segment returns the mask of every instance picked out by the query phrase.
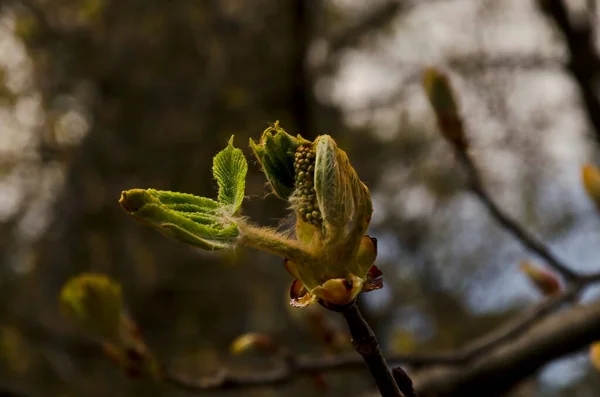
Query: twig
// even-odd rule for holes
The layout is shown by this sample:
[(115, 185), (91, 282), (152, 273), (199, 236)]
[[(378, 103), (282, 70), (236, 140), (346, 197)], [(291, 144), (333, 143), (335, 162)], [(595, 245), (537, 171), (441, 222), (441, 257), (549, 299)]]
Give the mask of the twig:
[(532, 374), (548, 362), (586, 347), (598, 338), (600, 331), (600, 302), (594, 302), (589, 304), (577, 306), (567, 311), (555, 314), (540, 321), (516, 338), (505, 342), (486, 354), (478, 357), (467, 365), (457, 366), (435, 366), (416, 374), (413, 378), (416, 387), (422, 395), (448, 396), (484, 396), (489, 397), (500, 396), (518, 382)]
[(502, 211), (485, 190), (479, 173), (472, 160), (465, 149), (454, 145), (456, 155), (467, 172), (471, 192), (477, 196), (480, 201), (487, 209), (491, 215), (504, 229), (510, 233), (527, 248), (534, 252), (544, 259), (546, 263), (560, 273), (568, 282), (575, 282), (580, 279), (580, 276), (560, 261), (541, 240), (537, 239), (536, 237), (521, 226), (518, 222)]
[(526, 331), (533, 325), (562, 306), (576, 297), (585, 285), (579, 283), (572, 286), (561, 294), (547, 300), (525, 312), (504, 326), (497, 329), (470, 343), (464, 348), (460, 350), (458, 357), (464, 362), (468, 362), (482, 355)]
[(600, 140), (600, 103), (594, 91), (596, 75), (600, 69), (600, 59), (595, 50), (593, 39), (593, 18), (582, 19), (579, 24), (575, 25), (571, 22), (565, 3), (561, 0), (539, 0), (540, 9), (553, 20), (563, 35), (569, 52), (569, 60), (566, 67), (573, 77), (580, 90), (587, 115), (595, 132), (596, 140)]
[(393, 369), (392, 373), (394, 378), (398, 386), (405, 397), (417, 397), (417, 395), (413, 385), (413, 381), (403, 369), (399, 367)]
[(377, 385), (382, 397), (403, 397), (379, 346), (376, 336), (366, 321), (362, 316), (358, 307), (354, 300), (351, 304), (344, 307), (339, 311), (344, 317), (351, 333), (353, 347), (363, 358), (365, 363), (369, 369)]
[[(537, 306), (498, 331), (493, 332), (457, 351), (408, 354), (392, 354), (387, 357), (390, 363), (410, 365), (416, 369), (426, 367), (421, 371), (424, 375), (418, 377), (416, 386), (422, 393), (421, 384), (428, 384), (427, 388), (433, 387), (434, 381), (423, 381), (434, 375), (427, 375), (429, 368), (445, 368), (445, 371), (458, 371), (462, 368), (476, 366), (476, 363), (486, 362), (493, 359), (494, 355), (505, 350), (514, 344), (514, 340), (522, 340), (524, 335), (530, 332), (530, 329), (544, 327), (539, 324), (549, 321), (560, 325), (552, 329), (559, 335), (567, 334), (567, 329), (572, 329), (575, 325), (568, 323), (573, 315), (569, 311), (546, 318), (552, 312), (575, 296), (584, 287), (574, 286), (562, 294)], [(363, 366), (363, 359), (355, 354), (345, 354), (331, 357), (321, 357), (289, 356), (277, 365), (275, 369), (259, 372), (234, 373), (223, 369), (212, 376), (201, 377), (191, 376), (171, 371), (164, 375), (165, 381), (179, 388), (196, 392), (228, 389), (243, 389), (257, 387), (272, 387), (292, 382), (300, 377), (318, 374), (323, 372), (357, 370)], [(540, 343), (535, 337), (529, 337), (526, 344), (534, 345)], [(597, 309), (589, 307), (588, 311), (596, 313)], [(460, 382), (468, 383), (470, 379), (466, 378)], [(600, 321), (600, 319), (590, 318), (590, 321)], [(405, 395), (410, 396), (406, 391), (402, 390)], [(503, 371), (509, 371), (506, 367)]]

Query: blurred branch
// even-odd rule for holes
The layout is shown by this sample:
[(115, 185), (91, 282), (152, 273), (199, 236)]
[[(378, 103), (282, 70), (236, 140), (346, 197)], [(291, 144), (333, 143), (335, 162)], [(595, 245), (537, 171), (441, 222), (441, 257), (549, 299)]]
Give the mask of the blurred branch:
[(568, 311), (556, 314), (541, 321), (509, 342), (503, 344), (463, 366), (440, 366), (431, 368), (415, 376), (416, 388), (422, 396), (455, 396), (474, 395), (497, 396), (505, 392), (518, 382), (530, 375), (547, 363), (562, 356), (582, 349), (597, 339), (600, 332), (600, 302), (595, 302), (590, 304), (575, 307)]
[[(390, 354), (389, 363), (401, 363), (414, 366), (419, 370), (413, 377), (418, 395), (427, 396), (429, 392), (439, 396), (453, 395), (491, 395), (483, 392), (510, 386), (529, 375), (544, 364), (563, 355), (579, 350), (595, 340), (600, 332), (600, 302), (584, 305), (543, 318), (551, 311), (575, 296), (584, 285), (569, 289), (562, 295), (541, 304), (504, 328), (468, 345), (459, 351), (419, 354)], [(364, 366), (362, 359), (354, 354), (348, 354), (330, 357), (305, 357), (288, 354), (275, 369), (263, 372), (234, 373), (224, 369), (213, 376), (195, 377), (167, 371), (164, 379), (172, 385), (191, 391), (227, 390), (280, 385), (291, 382), (301, 376), (312, 375), (327, 371), (358, 370)], [(481, 394), (466, 394), (477, 391)], [(487, 386), (491, 389), (479, 389)]]
[(463, 118), (460, 113), (460, 108), (451, 83), (446, 75), (435, 68), (426, 68), (423, 73), (423, 85), (435, 115), (440, 133), (452, 146), (459, 161), (467, 173), (469, 189), (482, 203), (496, 222), (515, 237), (521, 244), (544, 259), (548, 265), (558, 272), (569, 282), (579, 281), (581, 277), (559, 260), (543, 242), (527, 230), (516, 220), (512, 218), (499, 207), (485, 189), (481, 176), (475, 164), (469, 154), (469, 141), (465, 131)]
[(448, 66), (454, 70), (463, 73), (470, 73), (489, 70), (497, 71), (498, 70), (530, 70), (562, 68), (561, 60), (555, 57), (547, 57), (534, 54), (528, 56), (516, 55), (497, 57), (491, 57), (483, 53), (475, 53), (471, 54), (452, 57), (448, 60)]
[[(590, 18), (581, 18), (575, 24), (570, 18), (567, 7), (562, 0), (539, 0), (539, 6), (546, 15), (552, 19), (564, 37), (569, 54), (569, 60), (566, 66), (568, 70), (573, 76), (581, 92), (587, 115), (593, 127), (596, 139), (600, 141), (600, 102), (595, 93), (595, 77), (600, 69), (600, 59), (594, 48), (593, 28), (595, 15)], [(594, 12), (594, 7), (590, 10)]]
[(481, 177), (471, 158), (468, 154), (466, 148), (454, 146), (458, 158), (461, 163), (467, 172), (469, 180), (469, 187), (471, 191), (487, 209), (492, 217), (507, 231), (511, 234), (527, 248), (535, 253), (545, 260), (548, 265), (558, 272), (568, 281), (577, 281), (580, 277), (576, 273), (558, 259), (545, 244), (508, 215), (498, 206), (484, 188)]
[(6, 387), (0, 386), (0, 397), (26, 397), (27, 395), (16, 391)]
[(334, 55), (347, 48), (355, 46), (368, 34), (391, 22), (398, 14), (406, 8), (401, 0), (393, 0), (387, 2), (371, 11), (359, 20), (342, 31), (332, 37), (329, 42), (329, 46), (330, 54)]

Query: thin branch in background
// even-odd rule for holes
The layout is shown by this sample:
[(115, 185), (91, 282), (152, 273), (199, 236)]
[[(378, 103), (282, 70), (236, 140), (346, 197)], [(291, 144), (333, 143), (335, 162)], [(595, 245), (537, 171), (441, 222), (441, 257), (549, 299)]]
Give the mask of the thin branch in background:
[[(552, 19), (564, 37), (569, 54), (569, 60), (565, 67), (573, 77), (581, 92), (582, 98), (586, 113), (589, 119), (597, 141), (600, 141), (600, 102), (595, 92), (595, 78), (600, 68), (600, 59), (594, 48), (593, 23), (595, 16), (580, 19), (578, 24), (572, 23), (566, 4), (561, 0), (539, 0), (538, 4), (543, 12)], [(592, 13), (595, 8), (594, 4), (591, 8)]]
[[(436, 390), (443, 385), (446, 391), (478, 389), (485, 380), (491, 382), (489, 387), (501, 386), (506, 387), (528, 376), (533, 367), (537, 368), (547, 362), (585, 346), (595, 339), (600, 331), (600, 305), (590, 304), (562, 312), (551, 314), (558, 308), (571, 300), (584, 288), (584, 283), (572, 287), (559, 296), (542, 303), (499, 330), (493, 332), (457, 351), (440, 352), (436, 353), (392, 354), (388, 356), (388, 363), (410, 365), (416, 371), (413, 377), (415, 389), (422, 393), (431, 390)], [(195, 392), (277, 386), (292, 382), (300, 377), (336, 371), (360, 370), (364, 365), (362, 358), (354, 354), (318, 357), (305, 357), (288, 354), (270, 371), (258, 372), (234, 373), (224, 369), (212, 376), (200, 377), (187, 375), (168, 370), (164, 377), (165, 381), (176, 387)], [(524, 367), (527, 371), (513, 371), (513, 365)], [(494, 367), (494, 375), (485, 371), (488, 365)], [(534, 350), (542, 346), (547, 350), (543, 351)], [(411, 394), (400, 386), (407, 397)], [(575, 350), (570, 350), (575, 345)]]
[(423, 395), (466, 396), (484, 396), (489, 397), (502, 395), (515, 384), (533, 374), (548, 362), (586, 347), (597, 339), (600, 332), (600, 304), (594, 302), (589, 304), (576, 306), (567, 311), (557, 313), (538, 322), (532, 327), (515, 338), (500, 345), (496, 348), (465, 366), (436, 366), (415, 374), (413, 378), (417, 390)]
[(424, 88), (436, 117), (439, 130), (443, 137), (451, 144), (460, 163), (467, 173), (469, 191), (475, 195), (488, 211), (494, 220), (524, 246), (538, 255), (545, 260), (546, 264), (558, 272), (570, 283), (580, 282), (580, 276), (553, 254), (549, 247), (542, 241), (523, 227), (519, 222), (511, 217), (500, 208), (485, 189), (481, 176), (475, 164), (469, 154), (469, 143), (464, 127), (464, 122), (460, 114), (458, 102), (451, 84), (446, 75), (433, 68), (428, 68), (423, 73), (423, 84)]
[(572, 270), (554, 255), (550, 249), (540, 240), (531, 233), (521, 226), (519, 222), (513, 219), (501, 209), (494, 201), (485, 189), (480, 175), (466, 148), (462, 148), (455, 145), (455, 151), (458, 159), (467, 172), (470, 191), (478, 198), (498, 224), (515, 237), (524, 246), (544, 259), (548, 265), (561, 274), (568, 282), (576, 282), (580, 277)]

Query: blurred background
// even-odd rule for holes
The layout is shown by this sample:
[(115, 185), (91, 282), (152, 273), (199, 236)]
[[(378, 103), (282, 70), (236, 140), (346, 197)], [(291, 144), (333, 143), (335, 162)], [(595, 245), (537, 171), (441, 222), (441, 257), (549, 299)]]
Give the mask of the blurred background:
[[(497, 225), (478, 201), (465, 190), (464, 177), (447, 142), (440, 137), (433, 114), (420, 86), (422, 69), (433, 64), (449, 74), (458, 93), (472, 152), (491, 195), (506, 211), (544, 239), (562, 259), (580, 271), (599, 270), (600, 221), (580, 185), (580, 165), (597, 160), (600, 125), (596, 90), (598, 20), (594, 1), (474, 0), (252, 0), (181, 0), (174, 2), (151, 0), (1, 0), (0, 5), (0, 385), (26, 396), (186, 396), (174, 387), (127, 379), (93, 344), (60, 316), (56, 297), (65, 280), (83, 271), (101, 272), (121, 281), (129, 309), (153, 350), (166, 363), (188, 374), (209, 374), (223, 364), (241, 368), (269, 366), (267, 357), (229, 358), (228, 345), (237, 336), (249, 331), (268, 333), (295, 352), (322, 355), (330, 349), (315, 332), (314, 313), (289, 309), (286, 295), (291, 279), (278, 258), (246, 249), (214, 256), (172, 241), (130, 219), (116, 203), (122, 190), (136, 187), (180, 191), (211, 197), (216, 193), (211, 174), (212, 157), (232, 135), (251, 160), (244, 213), (262, 225), (278, 225), (287, 214), (284, 202), (271, 195), (246, 143), (277, 119), (288, 132), (310, 138), (327, 133), (336, 138), (373, 194), (375, 210), (370, 232), (379, 242), (378, 265), (384, 273), (385, 288), (362, 296), (363, 309), (387, 351), (409, 352), (458, 347), (542, 298), (518, 270), (519, 260), (535, 259)], [(548, 365), (520, 388), (520, 396), (598, 396), (600, 378), (582, 352)], [(278, 388), (219, 393), (213, 395), (250, 396), (362, 395), (374, 387), (364, 370), (323, 375), (327, 388), (317, 388), (308, 377)], [(318, 311), (331, 328), (343, 330), (336, 315)], [(566, 26), (547, 4), (562, 4), (567, 10)]]

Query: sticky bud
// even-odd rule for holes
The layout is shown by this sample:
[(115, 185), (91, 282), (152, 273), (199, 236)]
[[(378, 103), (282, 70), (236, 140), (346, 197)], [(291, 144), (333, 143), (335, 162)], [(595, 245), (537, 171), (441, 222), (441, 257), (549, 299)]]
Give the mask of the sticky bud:
[(430, 103), (435, 113), (439, 129), (442, 134), (447, 140), (460, 149), (466, 149), (468, 144), (466, 140), (462, 121), (459, 115), (457, 102), (454, 94), (453, 89), (447, 76), (434, 68), (427, 68), (423, 73), (423, 86)]
[(251, 141), (251, 145), (275, 193), (288, 201), (296, 216), (295, 240), (283, 234), (252, 227), (244, 222), (238, 222), (242, 242), (255, 247), (284, 257), (286, 268), (298, 282), (294, 283), (290, 291), (291, 305), (301, 308), (320, 300), (340, 305), (349, 303), (362, 291), (369, 291), (381, 287), (379, 280), (363, 289), (376, 256), (376, 240), (364, 235), (368, 227), (373, 210), (369, 190), (360, 179), (345, 153), (330, 135), (320, 135), (313, 141), (291, 136), (276, 123), (264, 132), (259, 143)]
[(521, 270), (544, 296), (551, 296), (559, 294), (561, 291), (561, 286), (558, 277), (554, 274), (529, 261), (521, 261), (520, 266)]
[(231, 353), (236, 355), (244, 353), (254, 349), (262, 351), (269, 354), (273, 354), (279, 351), (280, 347), (270, 336), (258, 333), (247, 333), (238, 337), (231, 343), (230, 348)]
[(600, 341), (598, 341), (591, 344), (589, 350), (589, 357), (592, 364), (596, 370), (600, 371)]
[(592, 164), (587, 164), (582, 167), (582, 179), (585, 190), (590, 199), (592, 200), (598, 209), (600, 209), (600, 170)]

